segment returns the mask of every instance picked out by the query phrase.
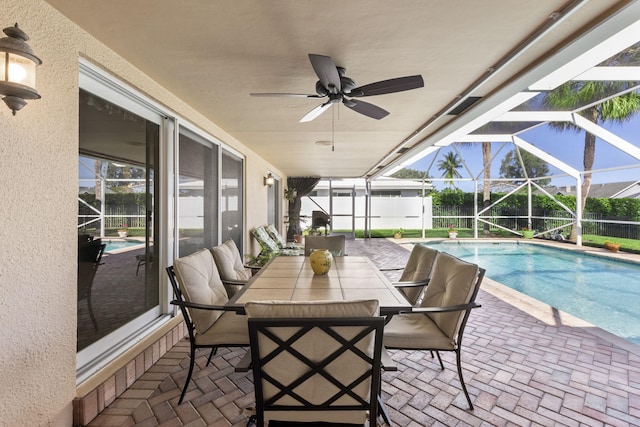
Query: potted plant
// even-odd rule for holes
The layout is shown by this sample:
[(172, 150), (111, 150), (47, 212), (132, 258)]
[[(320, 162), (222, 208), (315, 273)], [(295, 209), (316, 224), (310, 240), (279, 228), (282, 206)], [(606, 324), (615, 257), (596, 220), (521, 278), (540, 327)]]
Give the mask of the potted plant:
[(522, 234), (525, 239), (532, 239), (534, 235), (534, 231), (526, 227), (522, 229)]
[(448, 234), (449, 238), (453, 239), (457, 238), (457, 234), (458, 234), (457, 230), (455, 229), (453, 224), (451, 224), (449, 225)]
[(128, 236), (128, 224), (126, 223), (124, 223), (121, 228), (120, 227), (117, 231), (120, 238), (124, 238)]
[(404, 231), (402, 228), (398, 228), (393, 230), (394, 236), (394, 238), (399, 239), (401, 239)]
[(605, 241), (604, 246), (604, 248), (610, 251), (614, 252), (618, 252), (620, 249), (620, 244), (616, 242)]

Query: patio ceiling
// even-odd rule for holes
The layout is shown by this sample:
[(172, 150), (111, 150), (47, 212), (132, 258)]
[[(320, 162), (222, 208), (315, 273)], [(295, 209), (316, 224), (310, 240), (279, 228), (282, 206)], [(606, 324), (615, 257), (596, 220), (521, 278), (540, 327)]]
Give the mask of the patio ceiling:
[[(359, 0), (299, 1), (277, 0), (258, 2), (249, 0), (187, 1), (156, 0), (152, 2), (63, 0), (47, 0), (53, 6), (120, 55), (289, 176), (373, 177), (410, 163), (435, 146), (443, 146), (464, 138), (486, 123), (499, 120), (536, 121), (550, 119), (532, 116), (510, 118), (506, 113), (542, 90), (550, 89), (582, 73), (618, 51), (639, 40), (608, 41), (619, 33), (640, 34), (633, 26), (640, 18), (640, 4), (630, 1), (523, 1), (499, 0), (471, 1), (421, 0), (396, 2)], [(305, 124), (298, 121), (323, 100), (299, 98), (250, 98), (252, 92), (314, 93), (316, 78), (308, 58), (309, 53), (329, 55), (359, 85), (401, 76), (421, 74), (425, 81), (425, 88), (366, 98), (392, 114), (377, 121), (340, 106)], [(458, 114), (450, 113), (473, 99), (479, 100)], [(334, 147), (318, 145), (316, 141), (333, 141)]]

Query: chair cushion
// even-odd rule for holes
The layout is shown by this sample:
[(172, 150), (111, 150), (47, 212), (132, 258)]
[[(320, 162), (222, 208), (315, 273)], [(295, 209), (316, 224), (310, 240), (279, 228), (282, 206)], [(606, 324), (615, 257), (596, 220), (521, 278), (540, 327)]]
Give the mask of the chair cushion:
[(265, 229), (269, 236), (277, 243), (280, 248), (283, 248), (287, 246), (287, 242), (286, 241), (278, 231), (273, 224), (269, 224)]
[(366, 317), (377, 316), (379, 312), (378, 308), (379, 304), (377, 300), (353, 300), (351, 301), (273, 301), (247, 302), (245, 305), (245, 311), (248, 317), (263, 318), (277, 317), (290, 318), (312, 318), (316, 317), (320, 318), (337, 317)]
[(419, 313), (394, 315), (391, 320), (385, 325), (384, 332), (384, 346), (390, 348), (417, 349), (434, 349), (451, 350), (455, 349), (455, 341), (449, 337), (426, 315)]
[(225, 312), (203, 333), (198, 333), (195, 337), (196, 344), (201, 345), (236, 345), (249, 346), (249, 338), (247, 321), (247, 317), (243, 315), (239, 315), (234, 312)]
[(231, 238), (225, 242), (211, 249), (216, 265), (222, 278), (230, 280), (248, 280), (249, 276), (242, 262), (239, 251), (235, 243)]
[(318, 249), (327, 249), (335, 256), (343, 256), (345, 251), (345, 235), (335, 235), (333, 236), (305, 236), (305, 248), (304, 252), (305, 256), (309, 256), (312, 251)]
[(251, 231), (252, 236), (257, 240), (263, 250), (269, 252), (277, 252), (281, 249), (276, 242), (271, 238), (267, 232), (264, 227), (260, 226), (255, 228)]
[[(405, 267), (400, 278), (400, 282), (412, 282), (423, 281), (429, 279), (438, 251), (423, 245), (415, 244)], [(416, 304), (424, 288), (425, 287), (408, 287), (399, 289), (412, 305)]]
[(438, 251), (429, 247), (419, 244), (415, 244), (399, 281), (420, 281), (428, 279), (432, 270)]
[[(174, 269), (181, 290), (186, 301), (209, 305), (224, 305), (229, 299), (221, 280), (211, 252), (207, 249), (203, 249), (174, 261)], [(195, 309), (188, 309), (198, 333), (205, 331), (221, 316), (221, 311)]]
[[(429, 285), (427, 287), (421, 305), (423, 307), (447, 307), (469, 303), (474, 291), (479, 270), (477, 265), (466, 262), (446, 253), (440, 252), (436, 258)], [(437, 313), (428, 315), (438, 327), (451, 339), (455, 339), (455, 335), (463, 319), (464, 311)]]

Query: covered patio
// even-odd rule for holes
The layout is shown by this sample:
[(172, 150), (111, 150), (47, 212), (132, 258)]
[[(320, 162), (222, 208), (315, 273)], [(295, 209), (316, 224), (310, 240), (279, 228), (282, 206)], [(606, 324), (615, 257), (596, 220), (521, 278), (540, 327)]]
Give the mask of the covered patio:
[[(552, 426), (556, 425), (579, 426), (634, 426), (640, 418), (640, 347), (621, 339), (485, 278), (477, 300), (483, 306), (472, 313), (466, 328), (462, 355), (466, 381), (476, 409), (469, 412), (458, 381), (453, 354), (443, 354), (444, 371), (426, 351), (390, 351), (399, 371), (383, 373), (383, 395), (394, 426), (411, 427), (438, 425)], [(208, 350), (200, 350), (193, 382), (182, 405), (177, 404), (188, 367), (189, 344), (182, 339), (123, 394), (112, 402), (89, 426), (245, 426), (249, 417), (245, 409), (254, 405), (252, 374), (234, 372), (234, 366), (245, 353), (245, 349), (221, 349), (206, 368)], [(405, 265), (413, 240), (348, 240), (347, 253), (368, 256), (380, 267)], [(390, 279), (397, 279), (398, 272), (388, 272)]]
[[(39, 99), (31, 99), (19, 112), (0, 107), (2, 202), (0, 206), (0, 281), (3, 286), (0, 417), (8, 425), (60, 426), (83, 425), (245, 425), (247, 417), (241, 410), (253, 404), (251, 377), (234, 373), (232, 366), (245, 350), (223, 352), (205, 369), (203, 356), (186, 404), (176, 405), (188, 362), (184, 320), (171, 303), (173, 293), (164, 270), (182, 256), (234, 239), (242, 255), (256, 255), (260, 250), (249, 231), (273, 223), (281, 233), (286, 227), (287, 179), (297, 177), (354, 178), (368, 182), (463, 142), (510, 144), (552, 162), (557, 176), (569, 176), (577, 188), (586, 171), (538, 150), (518, 130), (557, 120), (571, 121), (627, 156), (623, 171), (637, 174), (640, 157), (637, 139), (627, 141), (579, 118), (582, 106), (563, 111), (513, 111), (528, 101), (578, 77), (596, 81), (632, 81), (624, 90), (639, 91), (639, 65), (599, 68), (599, 64), (640, 41), (640, 1), (628, 0), (469, 1), (407, 0), (402, 2), (315, 0), (296, 2), (285, 0), (155, 1), (1, 0), (5, 28), (19, 24), (42, 63), (36, 69)], [(638, 347), (509, 292), (486, 279), (478, 299), (484, 306), (471, 315), (463, 350), (464, 370), (477, 410), (467, 411), (450, 355), (445, 355), (446, 371), (423, 352), (393, 352), (400, 371), (385, 374), (383, 393), (395, 425), (634, 425), (640, 416)], [(87, 302), (78, 299), (79, 196), (85, 193), (93, 207), (106, 193), (82, 182), (109, 173), (124, 195), (140, 196), (141, 214), (114, 214), (113, 236), (127, 216), (140, 217), (139, 234), (146, 252), (112, 253), (104, 257), (100, 273), (113, 273), (114, 281), (96, 281), (103, 298), (94, 300), (101, 329), (92, 324)], [(352, 76), (359, 87), (408, 76), (414, 85), (401, 93), (379, 93), (370, 106), (349, 92), (323, 93), (310, 54), (334, 60), (333, 75)], [(403, 241), (349, 240), (347, 252), (369, 256), (381, 267), (402, 266), (409, 253)], [(89, 170), (78, 167), (83, 158), (93, 159)], [(486, 219), (478, 208), (474, 218), (479, 227)], [(104, 239), (106, 227), (98, 227), (93, 237)], [(482, 182), (481, 171), (473, 170), (470, 179)], [(324, 113), (309, 121), (300, 120), (313, 112)], [(579, 225), (580, 211), (568, 213)], [(3, 79), (9, 75), (8, 53)]]

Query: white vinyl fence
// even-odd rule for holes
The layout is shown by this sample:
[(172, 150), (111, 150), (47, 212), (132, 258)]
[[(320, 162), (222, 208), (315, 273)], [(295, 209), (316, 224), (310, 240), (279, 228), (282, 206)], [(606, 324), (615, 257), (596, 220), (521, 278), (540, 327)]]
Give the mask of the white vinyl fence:
[[(432, 197), (373, 197), (371, 199), (371, 222), (370, 229), (395, 229), (399, 228), (408, 229), (432, 229)], [(352, 226), (352, 216), (353, 202), (351, 196), (333, 197), (333, 222), (332, 229), (337, 230), (350, 230)], [(312, 210), (323, 210), (327, 213), (331, 213), (328, 196), (317, 196), (315, 197), (304, 197), (302, 201), (301, 216), (303, 216), (300, 226), (304, 229), (310, 227)], [(365, 196), (356, 196), (355, 201), (355, 229), (365, 229)]]

